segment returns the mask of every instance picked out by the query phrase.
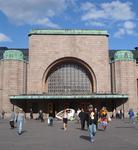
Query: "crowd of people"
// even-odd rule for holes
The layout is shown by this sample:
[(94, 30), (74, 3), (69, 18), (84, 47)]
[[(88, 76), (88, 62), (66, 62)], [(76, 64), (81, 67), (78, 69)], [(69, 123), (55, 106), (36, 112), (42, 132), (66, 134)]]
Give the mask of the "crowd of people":
[[(76, 113), (76, 119), (78, 124), (79, 122), (81, 130), (85, 130), (85, 125), (87, 125), (87, 128), (89, 135), (91, 143), (95, 142), (94, 141), (94, 138), (97, 130), (99, 127), (100, 126), (104, 131), (108, 125), (108, 122), (112, 120), (111, 119), (108, 114), (108, 112), (106, 108), (107, 107), (104, 107), (98, 112), (97, 108), (94, 108), (93, 105), (89, 105), (87, 111), (84, 111), (83, 107), (81, 110), (79, 108)], [(63, 113), (63, 127), (65, 131), (67, 130), (68, 118), (68, 109), (65, 109)]]
[[(93, 108), (93, 111), (95, 120), (96, 128), (98, 128), (98, 124), (102, 125), (102, 126), (104, 129), (105, 131), (107, 124), (107, 122), (112, 120), (111, 119), (108, 114), (108, 112), (106, 108), (107, 107), (104, 107), (98, 112), (97, 108)], [(90, 111), (88, 107), (88, 111), (85, 112), (83, 108), (80, 110), (78, 108), (77, 115), (78, 115), (77, 117), (78, 123), (79, 121), (81, 125), (81, 129), (84, 130), (85, 128), (85, 122), (87, 122), (87, 128), (89, 124), (89, 117), (90, 113), (89, 115)], [(92, 108), (92, 105), (91, 106)]]
[[(89, 135), (91, 143), (95, 142), (94, 141), (94, 139), (97, 129), (107, 130), (106, 129), (107, 127), (109, 122), (112, 120), (110, 119), (112, 118), (110, 117), (120, 119), (124, 118), (124, 112), (120, 109), (121, 110), (116, 110), (114, 109), (111, 116), (109, 114), (106, 108), (107, 107), (101, 107), (103, 108), (98, 111), (97, 108), (94, 108), (93, 105), (89, 105), (87, 110), (83, 111), (85, 110), (82, 108), (77, 110), (76, 114), (75, 119), (80, 126), (81, 131), (82, 130), (84, 130), (87, 128)], [(11, 129), (17, 128), (17, 131), (18, 135), (21, 135), (23, 131), (23, 127), (25, 120), (26, 116), (22, 108), (15, 111), (12, 110), (11, 112), (10, 121), (10, 125)], [(67, 131), (68, 125), (68, 119), (69, 109), (64, 109), (62, 116), (63, 123), (63, 127), (64, 131)], [(36, 118), (34, 118), (33, 111), (31, 107), (30, 112), (30, 119), (34, 119), (39, 120), (42, 122), (44, 122), (44, 114), (42, 110), (41, 109), (38, 113), (38, 117)], [(48, 126), (53, 126), (54, 117), (52, 111), (50, 111), (47, 120)], [(134, 117), (135, 119), (135, 114), (133, 110), (134, 109), (130, 109), (128, 113), (130, 122), (134, 124), (135, 122)], [(1, 113), (1, 117), (3, 120), (5, 116), (5, 112), (3, 110)], [(137, 114), (137, 120), (138, 118), (138, 112)]]
[[(21, 109), (14, 110), (16, 111), (12, 110), (11, 113), (10, 120), (9, 122), (11, 129), (17, 128), (17, 131), (18, 135), (21, 135), (23, 131), (24, 121), (25, 123), (26, 116), (25, 111), (24, 113), (23, 109), (19, 108)], [(44, 122), (44, 114), (42, 110), (41, 109), (38, 113), (38, 117), (36, 118), (34, 118), (33, 111), (31, 107), (30, 112), (30, 119), (41, 120), (39, 121)], [(48, 125), (51, 126), (53, 125), (53, 115), (51, 111), (50, 111), (48, 119)]]
[(124, 113), (123, 109), (117, 109), (119, 110), (114, 109), (112, 113), (112, 118), (121, 119), (125, 118), (124, 117)]
[(21, 135), (23, 131), (23, 127), (25, 120), (25, 114), (23, 110), (24, 109), (20, 109), (16, 112), (12, 110), (10, 119), (10, 123), (9, 121), (11, 129), (14, 129), (16, 126), (17, 124), (17, 131), (18, 135)]

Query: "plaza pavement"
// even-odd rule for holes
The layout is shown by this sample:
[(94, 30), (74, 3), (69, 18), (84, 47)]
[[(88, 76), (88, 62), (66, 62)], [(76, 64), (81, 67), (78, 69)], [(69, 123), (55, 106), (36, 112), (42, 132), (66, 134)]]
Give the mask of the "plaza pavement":
[(79, 125), (74, 122), (69, 122), (69, 126), (67, 131), (62, 130), (62, 122), (58, 121), (55, 121), (53, 127), (49, 127), (46, 122), (42, 123), (37, 120), (27, 120), (24, 127), (25, 132), (21, 135), (17, 135), (16, 130), (17, 129), (10, 129), (8, 120), (0, 120), (0, 150), (138, 150), (138, 123), (134, 124), (136, 125), (129, 124), (127, 120), (113, 120), (109, 125), (106, 131), (101, 131), (103, 130), (98, 131), (95, 138), (95, 141), (92, 145), (89, 141), (89, 139), (87, 131), (82, 131), (79, 129)]

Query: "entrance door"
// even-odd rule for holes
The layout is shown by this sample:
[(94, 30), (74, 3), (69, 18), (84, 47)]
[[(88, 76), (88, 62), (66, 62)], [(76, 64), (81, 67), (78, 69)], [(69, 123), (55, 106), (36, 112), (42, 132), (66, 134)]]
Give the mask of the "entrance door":
[(48, 110), (47, 108), (48, 114), (51, 110), (53, 113), (53, 103), (51, 102), (50, 101), (47, 105)]

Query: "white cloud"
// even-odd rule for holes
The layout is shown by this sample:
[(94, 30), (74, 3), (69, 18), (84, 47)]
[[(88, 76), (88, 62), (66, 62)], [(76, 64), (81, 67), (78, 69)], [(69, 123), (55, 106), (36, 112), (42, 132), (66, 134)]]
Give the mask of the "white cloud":
[(102, 18), (105, 18), (105, 14), (106, 15), (103, 10), (97, 8), (95, 4), (88, 2), (85, 3), (81, 5), (81, 9), (84, 11), (84, 15), (82, 15), (82, 20), (85, 21), (94, 20)]
[(102, 19), (106, 18), (106, 15), (103, 10), (98, 10), (97, 12), (97, 9), (91, 9), (90, 11), (89, 9), (89, 13), (88, 11), (83, 17), (82, 15), (82, 20), (85, 20), (83, 21), (93, 19), (94, 20), (99, 19), (103, 18)]
[(10, 21), (14, 23), (19, 25), (22, 24), (39, 24), (37, 23), (43, 24), (45, 24), (41, 22), (45, 22), (46, 23), (45, 26), (58, 27), (58, 25), (57, 25), (51, 21), (51, 18), (55, 16), (60, 15), (60, 13), (64, 12), (68, 6), (68, 5), (73, 3), (72, 0), (4, 0), (0, 0), (0, 10), (7, 16)]
[(94, 26), (101, 27), (105, 26), (105, 23), (96, 21), (92, 21), (85, 24), (88, 25)]
[(118, 30), (114, 35), (114, 37), (121, 38), (124, 34), (125, 36), (125, 29), (123, 28), (119, 28)]
[(84, 3), (81, 5), (81, 9), (85, 12), (84, 13), (82, 16), (82, 20), (90, 20), (95, 19), (93, 20), (100, 19), (107, 19), (111, 20), (111, 19), (119, 21), (129, 20), (134, 19), (135, 15), (135, 14), (131, 9), (131, 3), (129, 2), (124, 2), (124, 3), (120, 1), (113, 1), (110, 3), (102, 3), (97, 6), (95, 4), (88, 2)]
[(124, 24), (124, 28), (128, 29), (132, 29), (133, 30), (136, 26), (136, 24), (134, 22), (130, 21), (126, 21)]
[(101, 7), (104, 11), (106, 15), (109, 19), (112, 19), (121, 21), (134, 19), (135, 15), (136, 14), (132, 11), (131, 6), (133, 5), (129, 2), (113, 1), (110, 3), (105, 3), (101, 4)]
[(36, 21), (36, 24), (45, 26), (53, 28), (58, 28), (60, 27), (56, 24), (55, 24), (48, 19), (50, 18), (44, 18), (46, 19), (41, 19)]
[(126, 34), (131, 35), (136, 35), (135, 31), (136, 25), (134, 22), (130, 21), (125, 21), (122, 26), (122, 27), (118, 29), (118, 30), (114, 35), (114, 37), (116, 37), (120, 38), (124, 35)]
[(83, 4), (82, 3), (81, 8), (84, 12), (85, 11), (92, 9), (95, 9), (96, 8), (95, 4), (94, 4), (90, 2), (87, 2)]
[(11, 39), (9, 37), (2, 33), (0, 33), (0, 42), (11, 42)]
[[(134, 11), (132, 9), (132, 3), (128, 2), (129, 1), (123, 2), (122, 2), (118, 0), (115, 1), (102, 3), (97, 4), (97, 5), (91, 2), (86, 2), (81, 4), (81, 9), (83, 13), (81, 17), (81, 20), (85, 22), (86, 25), (88, 25), (100, 27), (104, 26), (107, 27), (111, 27), (111, 24), (114, 25), (114, 28), (118, 28), (115, 34), (113, 35), (116, 37), (121, 37), (126, 34), (131, 35), (133, 35), (135, 32), (136, 25), (134, 21), (136, 17), (136, 15)], [(121, 24), (121, 26), (120, 26), (119, 24)], [(119, 25), (119, 29), (118, 26), (118, 24)]]

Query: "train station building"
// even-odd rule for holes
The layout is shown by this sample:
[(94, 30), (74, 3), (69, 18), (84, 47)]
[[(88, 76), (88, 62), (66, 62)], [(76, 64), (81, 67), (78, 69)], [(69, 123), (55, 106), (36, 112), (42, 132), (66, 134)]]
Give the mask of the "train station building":
[(9, 112), (14, 108), (18, 107), (23, 108), (24, 112), (29, 112), (31, 107), (36, 114), (40, 109), (47, 113), (51, 110), (55, 113), (65, 108), (72, 108), (76, 110), (83, 107), (86, 111), (88, 105), (92, 104), (99, 109), (103, 106), (106, 106), (109, 111), (113, 111), (113, 109), (123, 109), (126, 113), (131, 107), (136, 111), (138, 107), (138, 67), (137, 63), (138, 57), (138, 50), (137, 48), (130, 50), (110, 50), (109, 47), (108, 40), (109, 36), (107, 31), (101, 30), (32, 30), (28, 35), (29, 41), (29, 45), (27, 49), (18, 48), (12, 49), (5, 47), (0, 47), (0, 109)]

